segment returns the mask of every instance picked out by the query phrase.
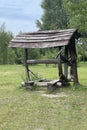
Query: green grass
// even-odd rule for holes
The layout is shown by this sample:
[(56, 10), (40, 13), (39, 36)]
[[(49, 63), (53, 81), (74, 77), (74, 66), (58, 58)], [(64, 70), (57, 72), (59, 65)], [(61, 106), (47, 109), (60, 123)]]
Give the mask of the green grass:
[[(64, 97), (60, 97), (52, 98), (42, 97), (40, 92), (36, 89), (32, 91), (26, 91), (26, 89), (22, 87), (21, 88), (21, 83), (25, 78), (25, 70), (23, 66), (21, 65), (8, 65), (0, 66), (0, 130), (79, 130), (87, 130), (87, 74), (87, 63), (83, 64), (84, 63), (81, 63), (78, 68), (79, 75), (79, 79), (82, 86), (75, 88), (73, 85), (67, 88), (62, 88), (58, 89), (58, 90), (52, 94), (55, 94), (63, 92), (68, 96)], [(52, 66), (48, 66), (48, 68), (44, 65), (40, 65), (36, 66), (30, 66), (30, 69), (40, 76), (40, 77), (50, 79), (56, 79), (57, 77), (57, 66), (56, 68)], [(47, 89), (42, 89), (43, 93), (47, 93)]]

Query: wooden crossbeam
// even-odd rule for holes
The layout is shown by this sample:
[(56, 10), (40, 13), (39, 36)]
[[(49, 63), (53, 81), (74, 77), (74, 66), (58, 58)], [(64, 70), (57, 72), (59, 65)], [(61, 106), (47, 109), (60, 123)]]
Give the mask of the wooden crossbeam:
[(27, 63), (30, 64), (58, 64), (58, 60), (56, 59), (47, 59), (45, 60), (27, 60)]
[[(49, 59), (41, 60), (37, 60), (31, 59), (33, 60), (27, 60), (27, 64), (58, 64), (58, 59)], [(71, 64), (65, 57), (61, 55), (61, 63), (66, 63), (71, 66)]]

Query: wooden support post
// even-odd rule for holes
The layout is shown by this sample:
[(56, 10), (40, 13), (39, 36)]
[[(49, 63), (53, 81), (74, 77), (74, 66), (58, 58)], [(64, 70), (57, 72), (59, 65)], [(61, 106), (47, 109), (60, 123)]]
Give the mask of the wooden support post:
[[(64, 75), (66, 78), (67, 80), (68, 74), (68, 63), (64, 63)], [(68, 46), (65, 46), (65, 57), (68, 61)]]
[(71, 66), (71, 71), (73, 78), (74, 84), (75, 86), (79, 85), (78, 75), (77, 70), (77, 64), (76, 57), (77, 59), (76, 51), (75, 42), (75, 38), (73, 36), (72, 39), (69, 41), (71, 42), (69, 48), (70, 49), (71, 61), (72, 65)]
[(26, 75), (26, 79), (28, 83), (30, 81), (30, 77), (28, 67), (27, 61), (28, 59), (28, 50), (26, 49), (24, 49), (25, 55), (25, 65)]
[[(61, 54), (59, 54), (58, 57), (58, 69), (59, 73), (58, 74), (60, 78), (63, 74), (62, 67), (61, 58)], [(59, 47), (58, 50), (59, 52), (61, 49), (61, 47)]]

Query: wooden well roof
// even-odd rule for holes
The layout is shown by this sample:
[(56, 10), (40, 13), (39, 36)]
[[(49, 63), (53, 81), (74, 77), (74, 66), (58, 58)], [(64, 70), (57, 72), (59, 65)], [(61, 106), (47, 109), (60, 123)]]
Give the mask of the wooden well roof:
[(75, 37), (76, 38), (78, 34), (77, 30), (75, 29), (66, 29), (64, 30), (54, 30), (44, 31), (40, 31), (28, 33), (22, 33), (18, 35), (13, 39), (11, 41), (9, 45), (9, 47), (14, 47), (18, 48), (16, 47), (23, 48), (47, 48), (52, 47), (65, 46), (69, 44), (70, 43), (70, 39), (73, 37)]

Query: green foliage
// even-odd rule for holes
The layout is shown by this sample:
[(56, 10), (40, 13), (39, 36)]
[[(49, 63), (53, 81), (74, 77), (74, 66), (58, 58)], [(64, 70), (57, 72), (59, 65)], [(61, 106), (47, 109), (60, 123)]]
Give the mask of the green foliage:
[[(14, 56), (13, 52), (14, 53), (12, 49), (11, 51), (8, 47), (9, 43), (12, 38), (13, 37), (11, 32), (6, 32), (5, 29), (5, 24), (3, 23), (0, 28), (0, 64), (5, 64), (10, 63), (11, 60), (13, 62)], [(9, 55), (9, 56), (8, 57), (8, 55)]]
[(40, 57), (40, 49), (28, 49), (28, 55), (29, 59), (39, 59)]
[(15, 53), (14, 49), (10, 48), (7, 48), (8, 54), (7, 52), (7, 57), (8, 61), (7, 64), (14, 64), (15, 62)]
[(81, 61), (85, 61), (83, 62), (87, 61), (87, 44), (84, 40), (80, 41), (82, 42), (82, 44), (78, 44), (77, 47), (77, 52), (78, 60)]
[(18, 64), (22, 64), (24, 61), (24, 50), (21, 48), (16, 48), (14, 49), (15, 55), (15, 63)]
[[(13, 49), (8, 47), (9, 45), (9, 43), (13, 37), (12, 33), (10, 32), (6, 32), (5, 28), (5, 24), (3, 23), (0, 28), (0, 64), (12, 64), (17, 63), (15, 64), (20, 64), (24, 63), (24, 50), (20, 48), (15, 48)], [(39, 49), (31, 49), (33, 50), (29, 50), (29, 56), (28, 54), (29, 59), (35, 59), (40, 58), (40, 53)]]
[(80, 33), (81, 32), (85, 32), (83, 31), (87, 32), (87, 0), (68, 0), (70, 1), (66, 0), (63, 0), (64, 4), (64, 7), (67, 13), (69, 21), (68, 26), (69, 28), (74, 27), (75, 28), (79, 28)]
[(73, 28), (79, 28), (80, 33), (81, 32), (85, 32), (83, 31), (87, 32), (87, 0), (53, 0), (55, 1), (51, 0), (43, 0), (41, 6), (43, 8), (44, 12), (40, 21), (38, 19), (37, 21), (37, 25), (40, 30), (45, 30), (56, 29)]
[(66, 12), (63, 7), (62, 0), (43, 0), (41, 5), (42, 9), (43, 7), (44, 13), (40, 21), (38, 19), (36, 23), (40, 31), (41, 30), (45, 30), (58, 29), (62, 29), (67, 28), (67, 19)]
[[(80, 42), (82, 42), (77, 46), (78, 52), (78, 62), (81, 61), (87, 61), (87, 46), (86, 48), (87, 40), (87, 0), (43, 0), (41, 6), (43, 8), (44, 12), (42, 16), (41, 20), (37, 20), (37, 25), (40, 31), (41, 30), (47, 30), (56, 29), (73, 28), (78, 28), (79, 30), (79, 31), (83, 37), (86, 37), (86, 39), (82, 38)], [(42, 56), (45, 57), (52, 57), (51, 51), (50, 49), (46, 49), (48, 50), (41, 51)]]

